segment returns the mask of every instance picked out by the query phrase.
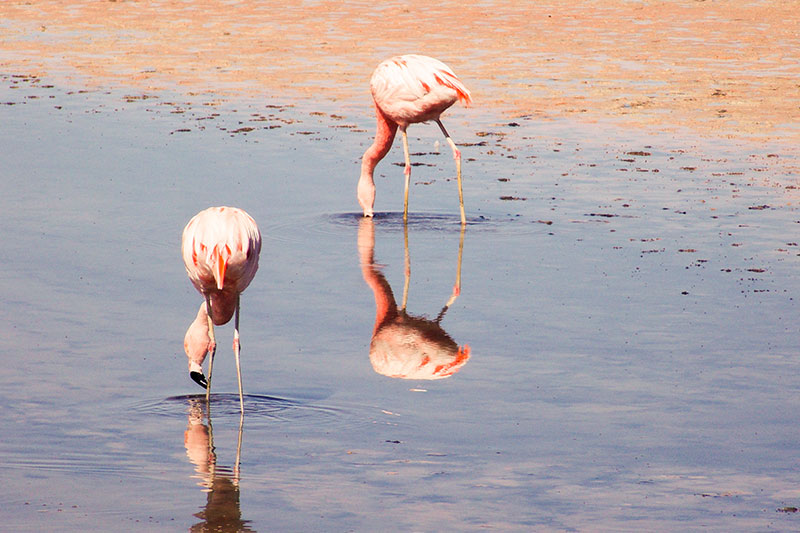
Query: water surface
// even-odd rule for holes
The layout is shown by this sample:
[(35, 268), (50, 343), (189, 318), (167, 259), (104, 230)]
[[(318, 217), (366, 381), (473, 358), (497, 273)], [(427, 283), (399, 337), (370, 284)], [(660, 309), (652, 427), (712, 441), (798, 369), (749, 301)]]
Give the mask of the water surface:
[[(447, 128), (462, 146), (468, 225), (461, 231), (451, 154), (438, 148), (436, 127), (410, 129), (414, 160), (410, 223), (402, 225), (402, 149), (397, 145), (378, 169), (376, 219), (365, 223), (357, 213), (354, 182), (373, 127), (367, 103), (347, 113), (252, 101), (227, 102), (162, 94), (66, 90), (37, 80), (5, 77), (0, 90), (3, 240), (0, 400), (2, 408), (0, 520), (6, 530), (175, 530), (314, 531), (730, 530), (795, 529), (800, 496), (795, 419), (800, 389), (798, 351), (798, 200), (796, 155), (764, 145), (714, 141), (527, 117), (510, 120), (486, 112), (456, 113)], [(241, 325), (246, 413), (240, 423), (230, 326), (220, 327), (211, 406), (188, 376), (181, 341), (200, 301), (185, 275), (179, 252), (180, 231), (191, 216), (209, 205), (237, 205), (257, 219), (264, 238), (260, 272), (243, 297)], [(448, 377), (434, 380), (385, 376), (369, 358), (378, 307), (391, 298), (415, 321), (451, 340), (463, 356)]]

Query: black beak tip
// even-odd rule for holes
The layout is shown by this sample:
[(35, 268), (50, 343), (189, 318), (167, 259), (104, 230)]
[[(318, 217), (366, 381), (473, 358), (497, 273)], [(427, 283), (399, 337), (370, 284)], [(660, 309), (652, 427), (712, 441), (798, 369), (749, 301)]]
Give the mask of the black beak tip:
[(208, 384), (206, 378), (203, 373), (191, 371), (190, 374), (191, 379), (204, 389), (208, 389)]

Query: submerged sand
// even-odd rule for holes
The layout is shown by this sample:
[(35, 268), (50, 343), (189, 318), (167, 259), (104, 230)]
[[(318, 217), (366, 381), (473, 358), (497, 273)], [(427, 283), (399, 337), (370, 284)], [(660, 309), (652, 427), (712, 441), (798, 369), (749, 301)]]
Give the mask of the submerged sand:
[(410, 0), (402, 3), (305, 1), (287, 5), (279, 1), (162, 0), (8, 0), (0, 3), (0, 68), (7, 74), (46, 76), (67, 83), (99, 87), (121, 87), (144, 91), (177, 90), (182, 92), (247, 97), (357, 102), (368, 99), (367, 85), (370, 72), (383, 57), (414, 51), (436, 56), (448, 63), (472, 90), (476, 105), (512, 115), (526, 114), (546, 118), (572, 116), (588, 122), (611, 118), (627, 125), (653, 127), (663, 130), (687, 129), (705, 135), (796, 143), (800, 140), (800, 22), (795, 1), (770, 0), (742, 2), (601, 0), (576, 2), (470, 2)]

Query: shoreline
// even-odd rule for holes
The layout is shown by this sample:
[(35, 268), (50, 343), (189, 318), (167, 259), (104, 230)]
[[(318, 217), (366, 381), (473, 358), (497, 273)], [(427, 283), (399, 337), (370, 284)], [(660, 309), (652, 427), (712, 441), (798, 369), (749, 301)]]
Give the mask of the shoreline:
[(54, 2), (3, 3), (0, 9), (3, 33), (0, 67), (10, 75), (33, 75), (76, 86), (150, 92), (173, 91), (191, 96), (212, 95), (228, 98), (322, 101), (324, 106), (369, 104), (368, 79), (375, 64), (390, 54), (423, 51), (446, 61), (472, 90), (476, 108), (492, 109), (506, 117), (533, 116), (542, 120), (568, 118), (587, 123), (610, 121), (623, 126), (664, 132), (691, 131), (701, 136), (798, 146), (800, 140), (800, 63), (795, 60), (800, 24), (792, 21), (792, 3), (779, 0), (719, 6), (711, 2), (669, 2), (603, 0), (567, 6), (555, 2), (526, 6), (491, 5), (467, 6), (449, 0), (432, 7), (418, 0), (405, 3), (404, 7), (310, 2), (303, 7), (287, 7), (271, 0), (248, 5), (224, 5), (208, 0), (166, 5), (160, 2), (63, 0)]

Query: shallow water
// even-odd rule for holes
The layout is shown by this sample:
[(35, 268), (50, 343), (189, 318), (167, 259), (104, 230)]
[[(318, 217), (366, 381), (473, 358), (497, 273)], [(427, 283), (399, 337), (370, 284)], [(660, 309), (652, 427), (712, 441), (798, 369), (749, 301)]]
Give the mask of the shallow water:
[[(396, 146), (379, 168), (376, 220), (364, 222), (356, 211), (355, 184), (361, 156), (373, 129), (368, 106), (318, 111), (257, 102), (187, 101), (178, 96), (66, 91), (36, 79), (5, 78), (0, 89), (3, 244), (0, 399), (2, 406), (0, 521), (7, 530), (243, 530), (247, 531), (694, 530), (796, 529), (800, 496), (795, 419), (800, 391), (797, 154), (769, 146), (726, 143), (523, 117), (511, 122), (486, 112), (455, 111), (447, 127), (463, 148), (468, 225), (460, 232), (452, 157), (431, 126), (410, 129), (414, 162), (409, 226), (402, 222), (402, 147)], [(210, 408), (188, 376), (181, 341), (200, 300), (185, 275), (178, 248), (181, 230), (191, 216), (208, 205), (242, 206), (259, 222), (264, 239), (260, 271), (243, 297), (241, 326), (246, 411), (240, 427), (230, 326), (221, 327)], [(382, 375), (369, 359), (377, 299), (391, 297), (412, 317), (469, 354), (445, 380), (395, 379)]]

